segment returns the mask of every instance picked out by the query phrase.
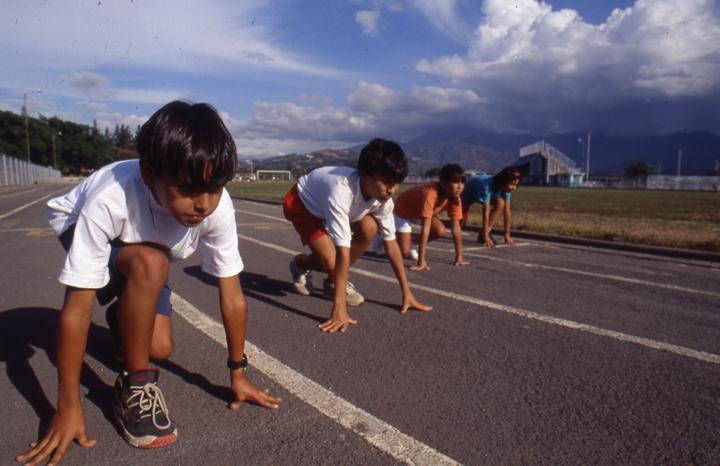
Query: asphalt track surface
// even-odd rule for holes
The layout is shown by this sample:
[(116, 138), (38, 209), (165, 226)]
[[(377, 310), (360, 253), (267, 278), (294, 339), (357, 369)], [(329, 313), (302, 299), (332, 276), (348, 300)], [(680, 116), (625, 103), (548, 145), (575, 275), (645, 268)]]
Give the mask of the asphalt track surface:
[[(111, 358), (111, 340), (101, 307), (94, 312), (82, 380), (83, 400), (89, 435), (99, 441), (93, 449), (71, 446), (63, 464), (324, 464), (377, 465), (405, 463), (529, 464), (720, 464), (720, 264), (528, 241), (517, 246), (483, 250), (466, 237), (467, 268), (455, 268), (450, 240), (431, 243), (429, 272), (408, 273), (417, 299), (434, 307), (431, 313), (399, 314), (400, 292), (386, 258), (366, 254), (355, 265), (350, 277), (367, 301), (349, 312), (360, 322), (345, 334), (324, 334), (316, 328), (330, 313), (331, 303), (318, 296), (302, 297), (292, 292), (287, 264), (301, 243), (277, 206), (236, 200), (240, 250), (246, 265), (241, 280), (249, 303), (248, 344), (251, 379), (285, 400), (277, 412), (249, 405), (236, 412), (225, 409), (229, 393), (220, 315), (213, 280), (200, 272), (198, 255), (172, 265), (170, 282), (175, 294), (174, 334), (176, 347), (170, 361), (162, 363), (160, 383), (180, 434), (177, 444), (150, 452), (129, 447), (111, 423), (111, 388), (118, 368)], [(56, 400), (55, 327), (64, 289), (55, 279), (65, 256), (47, 224), (44, 201), (70, 188), (67, 184), (0, 188), (0, 400), (0, 464), (10, 464), (49, 424)]]

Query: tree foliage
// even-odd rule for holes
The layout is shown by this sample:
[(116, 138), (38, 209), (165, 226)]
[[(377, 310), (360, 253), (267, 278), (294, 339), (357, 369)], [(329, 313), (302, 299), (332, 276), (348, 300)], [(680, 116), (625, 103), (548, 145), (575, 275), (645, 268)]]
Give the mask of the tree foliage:
[(424, 175), (426, 177), (439, 177), (441, 169), (441, 167), (435, 167), (427, 170), (426, 171)]
[[(37, 118), (28, 117), (28, 125), (30, 156), (32, 162), (40, 165), (54, 166), (64, 173), (76, 174), (97, 168), (120, 158), (129, 158), (136, 155), (135, 148), (136, 138), (128, 126), (120, 125), (111, 132), (106, 128), (104, 132), (99, 131), (96, 122), (91, 126), (78, 124), (53, 117), (48, 118), (41, 115)], [(24, 117), (8, 111), (0, 111), (0, 153), (27, 160)], [(118, 156), (120, 149), (124, 149), (121, 156)]]
[(631, 165), (626, 168), (626, 174), (631, 177), (637, 177), (635, 178), (645, 177), (656, 174), (656, 167), (648, 163), (644, 162), (639, 162)]

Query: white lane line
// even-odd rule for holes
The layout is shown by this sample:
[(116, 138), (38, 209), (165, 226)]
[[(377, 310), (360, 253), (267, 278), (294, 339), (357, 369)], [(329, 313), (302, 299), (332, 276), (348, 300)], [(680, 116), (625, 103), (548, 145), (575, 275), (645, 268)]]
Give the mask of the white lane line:
[(235, 224), (238, 226), (256, 226), (254, 227), (263, 226), (274, 226), (281, 225), (285, 226), (285, 224), (281, 222), (240, 222)]
[[(624, 277), (608, 274), (604, 274), (577, 270), (553, 266), (535, 264), (499, 258), (488, 255), (469, 254), (467, 256), (481, 258), (523, 266), (523, 267), (557, 271), (573, 274), (581, 275), (618, 281), (626, 283), (636, 284), (672, 290), (705, 295), (715, 297), (720, 297), (720, 293), (709, 291), (701, 290), (674, 285), (666, 284), (643, 280)], [(286, 220), (274, 216), (236, 209), (236, 212), (268, 218), (287, 223), (291, 223)], [(446, 252), (447, 250), (431, 246), (427, 246), (429, 250), (441, 251)], [(511, 247), (515, 247), (529, 244), (522, 242)], [(472, 251), (479, 248), (464, 248), (464, 251)], [(499, 245), (496, 247), (510, 247), (506, 245)]]
[[(458, 465), (458, 462), (417, 440), (403, 433), (396, 428), (347, 401), (277, 360), (246, 340), (245, 349), (252, 366), (282, 386), (295, 396), (350, 431), (362, 437), (369, 443), (398, 460), (410, 465)], [(177, 294), (173, 293), (171, 299), (173, 310), (196, 328), (223, 347), (227, 348), (225, 333), (222, 324), (207, 316)]]
[(290, 223), (289, 221), (283, 218), (276, 216), (269, 215), (257, 213), (250, 211), (242, 210), (235, 208), (236, 213), (240, 213), (250, 215), (271, 219), (277, 222)]
[[(675, 354), (715, 364), (720, 364), (720, 355), (710, 353), (651, 339), (623, 333), (591, 325), (560, 318), (476, 298), (417, 284), (410, 284), (412, 288), (448, 298), (473, 304), (517, 316), (587, 333), (610, 338), (620, 341), (632, 343), (642, 346)], [(287, 254), (294, 255), (298, 252), (278, 245), (264, 242), (238, 233), (238, 238)], [(352, 267), (352, 271), (361, 275), (391, 283), (397, 283), (396, 278)]]
[(0, 229), (0, 233), (25, 232), (48, 232), (53, 231), (52, 228), (16, 228), (14, 229)]
[(40, 198), (30, 202), (4, 214), (0, 215), (0, 220), (1, 220), (22, 210), (46, 199), (50, 197), (67, 189), (68, 188), (63, 188), (63, 189), (55, 191), (51, 193)]
[(19, 195), (28, 194), (32, 192), (38, 191), (43, 189), (42, 185), (41, 187), (35, 187), (32, 189), (28, 189), (22, 190), (0, 195), (0, 199), (7, 199), (7, 198), (19, 196)]
[[(494, 248), (490, 249), (483, 246), (473, 247), (467, 247), (463, 246), (463, 252), (470, 251), (491, 251), (492, 249), (505, 248), (512, 247), (513, 248), (530, 246), (532, 244), (525, 242), (517, 242), (513, 245), (503, 244), (496, 244)], [(454, 251), (454, 249), (448, 249), (448, 251)]]
[(282, 207), (281, 204), (265, 203), (258, 202), (247, 200), (242, 200), (242, 202), (252, 205), (265, 208), (273, 208), (277, 209)]
[[(520, 266), (527, 268), (557, 271), (572, 274), (600, 278), (622, 282), (647, 286), (710, 296), (720, 298), (720, 293), (709, 291), (696, 289), (675, 285), (625, 277), (609, 274), (598, 273), (547, 265), (530, 263), (506, 259), (487, 255), (471, 254), (466, 254), (470, 257), (479, 258)], [(431, 247), (428, 249), (441, 250), (436, 248)]]

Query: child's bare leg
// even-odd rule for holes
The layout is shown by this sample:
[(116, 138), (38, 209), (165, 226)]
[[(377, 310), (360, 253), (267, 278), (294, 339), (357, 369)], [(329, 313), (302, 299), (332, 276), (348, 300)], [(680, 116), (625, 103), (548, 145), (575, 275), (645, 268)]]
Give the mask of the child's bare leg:
[[(133, 372), (146, 369), (148, 365), (156, 318), (156, 305), (162, 289), (168, 278), (168, 259), (164, 252), (155, 247), (143, 244), (126, 245), (117, 256), (117, 270), (126, 277), (127, 282), (119, 301), (119, 325), (126, 368), (128, 372)], [(157, 332), (164, 333), (166, 329), (160, 328)]]
[(172, 353), (173, 349), (172, 319), (168, 316), (160, 314), (156, 314), (153, 330), (152, 339), (150, 350), (150, 357), (156, 360), (164, 360), (169, 358)]
[(303, 256), (302, 261), (299, 265), (305, 269), (326, 272), (334, 272), (335, 268), (335, 257), (336, 253), (335, 246), (331, 238), (327, 235), (323, 235), (307, 243), (312, 253)]
[(428, 241), (432, 241), (445, 236), (446, 230), (445, 226), (439, 218), (435, 216), (431, 218), (431, 223)]
[(360, 220), (351, 224), (351, 228), (353, 233), (350, 251), (350, 265), (354, 264), (357, 260), (369, 246), (378, 232), (378, 228), (376, 220), (371, 215), (367, 215)]
[(396, 235), (399, 246), (403, 257), (407, 257), (411, 249), (412, 245), (412, 234), (408, 232), (397, 232)]

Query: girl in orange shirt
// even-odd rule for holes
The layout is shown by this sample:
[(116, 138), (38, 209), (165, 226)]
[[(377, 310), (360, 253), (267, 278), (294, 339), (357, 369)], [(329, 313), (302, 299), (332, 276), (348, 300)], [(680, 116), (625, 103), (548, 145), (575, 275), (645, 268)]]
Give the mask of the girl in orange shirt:
[[(467, 265), (463, 258), (462, 251), (462, 237), (461, 232), (462, 206), (460, 198), (464, 185), (465, 179), (464, 171), (458, 164), (448, 164), (441, 168), (439, 181), (418, 186), (405, 191), (396, 198), (394, 212), (395, 218), (396, 234), (403, 256), (414, 258), (411, 247), (413, 242), (417, 245), (417, 264), (409, 268), (413, 271), (431, 270), (426, 260), (426, 247), (428, 242), (445, 236), (445, 226), (438, 216), (441, 212), (446, 211), (451, 223), (451, 228), (455, 249), (455, 258), (454, 265), (459, 266)], [(411, 223), (419, 223), (421, 227), (421, 233), (413, 238), (411, 231)]]

